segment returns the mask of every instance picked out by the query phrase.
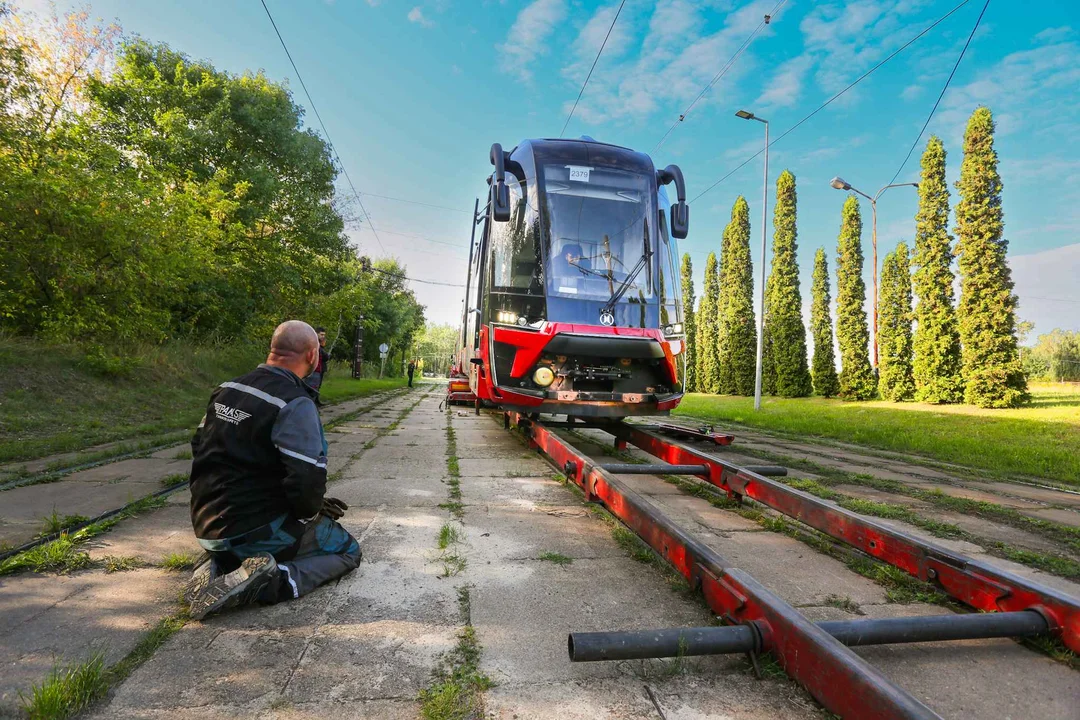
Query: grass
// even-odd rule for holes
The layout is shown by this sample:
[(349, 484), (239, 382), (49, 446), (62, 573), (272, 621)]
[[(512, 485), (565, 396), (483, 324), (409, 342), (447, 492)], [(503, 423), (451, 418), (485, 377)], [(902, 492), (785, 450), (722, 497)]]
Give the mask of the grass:
[(165, 487), (174, 487), (188, 481), (189, 477), (188, 473), (177, 473), (175, 474), (171, 474), (161, 479), (160, 484)]
[(134, 570), (139, 566), (139, 562), (137, 558), (129, 556), (107, 556), (103, 558), (104, 566), (106, 573), (122, 572)]
[(846, 596), (831, 594), (824, 599), (823, 604), (843, 610), (846, 612), (858, 615), (863, 615), (865, 614), (857, 602)]
[[(265, 347), (239, 344), (217, 346), (175, 342), (164, 345), (125, 347), (123, 363), (105, 364), (94, 362), (94, 353), (75, 345), (53, 345), (23, 338), (0, 337), (0, 442), (0, 462), (28, 460), (59, 453), (73, 452), (97, 445), (124, 440), (136, 445), (154, 438), (156, 444), (186, 438), (205, 411), (210, 392), (218, 383), (249, 371), (265, 358)], [(396, 378), (355, 380), (348, 376), (348, 368), (333, 365), (321, 391), (322, 402), (333, 403), (403, 386), (405, 380)], [(81, 462), (88, 462), (124, 452), (117, 448), (88, 454)], [(183, 429), (185, 438), (174, 435)]]
[(163, 506), (168, 502), (162, 497), (148, 497), (135, 502), (123, 512), (108, 519), (94, 523), (71, 534), (65, 533), (55, 540), (37, 546), (0, 562), (0, 577), (25, 571), (42, 572), (53, 572), (62, 574), (90, 567), (92, 562), (88, 555), (77, 548), (86, 541), (109, 530), (120, 521)]
[(47, 536), (67, 529), (86, 522), (91, 518), (80, 515), (68, 515), (60, 516), (54, 509), (50, 515), (43, 518), (42, 529), (38, 532), (38, 537)]
[(765, 397), (761, 413), (753, 410), (753, 398), (688, 394), (676, 413), (714, 423), (732, 423), (800, 438), (827, 438), (877, 449), (913, 454), (943, 462), (954, 463), (1002, 475), (1024, 475), (1043, 478), (1080, 487), (1080, 385), (1032, 384), (1033, 403), (1020, 409), (986, 410), (963, 405), (941, 406), (917, 403), (855, 402), (818, 398), (786, 399)]
[(180, 571), (193, 569), (198, 558), (194, 553), (184, 552), (179, 553), (171, 553), (165, 556), (158, 565), (162, 568), (168, 570)]
[(183, 449), (179, 451), (174, 455), (173, 459), (180, 460), (189, 460), (193, 458), (192, 451), (190, 447)]
[(548, 551), (540, 554), (537, 559), (541, 561), (546, 561), (561, 566), (567, 566), (573, 563), (573, 559), (570, 557), (557, 552), (552, 552)]
[(461, 542), (463, 538), (463, 532), (456, 526), (447, 522), (440, 529), (437, 539), (437, 545), (440, 550), (445, 550), (451, 545), (456, 544)]
[(19, 693), (23, 709), (30, 720), (60, 720), (71, 717), (90, 705), (107, 691), (109, 685), (103, 651), (96, 651), (84, 662), (61, 666), (56, 664), (41, 684), (34, 684), (27, 694)]

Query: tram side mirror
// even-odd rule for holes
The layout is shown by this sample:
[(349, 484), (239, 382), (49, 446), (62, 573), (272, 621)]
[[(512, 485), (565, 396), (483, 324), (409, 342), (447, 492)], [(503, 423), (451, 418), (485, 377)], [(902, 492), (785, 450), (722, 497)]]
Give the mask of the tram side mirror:
[(494, 174), (494, 180), (491, 186), (491, 194), (492, 216), (495, 222), (505, 222), (509, 220), (511, 214), (509, 189), (505, 183), (505, 154), (499, 143), (494, 143), (491, 148), (490, 155), (490, 160), (495, 169)]
[(684, 239), (688, 236), (689, 218), (689, 210), (686, 200), (685, 182), (680, 168), (675, 165), (670, 165), (662, 170), (657, 170), (657, 181), (659, 185), (665, 185), (675, 182), (677, 202), (671, 206), (670, 221), (670, 234), (677, 239)]
[(689, 218), (689, 208), (686, 202), (682, 201), (671, 206), (670, 216), (670, 231), (672, 236), (677, 239), (684, 239), (688, 236)]

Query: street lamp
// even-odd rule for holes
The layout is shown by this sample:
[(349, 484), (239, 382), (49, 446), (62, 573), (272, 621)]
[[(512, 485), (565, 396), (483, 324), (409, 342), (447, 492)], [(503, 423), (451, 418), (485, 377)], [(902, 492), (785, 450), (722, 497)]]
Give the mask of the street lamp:
[(761, 240), (762, 253), (761, 268), (761, 282), (759, 290), (760, 310), (758, 317), (754, 406), (755, 410), (761, 410), (763, 340), (764, 330), (766, 266), (767, 239), (768, 161), (769, 139), (769, 128), (768, 121), (744, 110), (740, 110), (735, 113), (740, 119), (749, 120), (755, 120), (765, 124), (763, 194)]
[(837, 176), (832, 179), (830, 183), (832, 188), (845, 191), (852, 191), (870, 200), (872, 212), (873, 284), (872, 307), (872, 360), (874, 369), (878, 368), (878, 272), (877, 249), (877, 229), (876, 202), (885, 191), (893, 187), (911, 186), (918, 188), (918, 183), (904, 183), (890, 184), (883, 187), (872, 197), (852, 186), (841, 178)]

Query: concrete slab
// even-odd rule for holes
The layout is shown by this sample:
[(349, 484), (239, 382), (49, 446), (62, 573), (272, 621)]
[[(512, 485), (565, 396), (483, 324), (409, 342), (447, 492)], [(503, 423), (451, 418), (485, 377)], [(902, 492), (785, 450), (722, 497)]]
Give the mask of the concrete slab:
[(107, 556), (134, 557), (146, 563), (157, 564), (167, 555), (175, 553), (200, 554), (202, 550), (194, 536), (191, 524), (189, 508), (185, 505), (171, 505), (123, 522), (107, 533), (91, 540), (85, 547), (92, 558), (101, 559)]
[(0, 587), (0, 605), (6, 628), (0, 639), (0, 715), (18, 706), (18, 692), (43, 679), (56, 662), (81, 662), (97, 649), (105, 651), (107, 664), (115, 663), (131, 650), (145, 631), (172, 609), (180, 586), (179, 575), (153, 569), (144, 569), (116, 575), (106, 575), (100, 572), (86, 572), (65, 578), (31, 575), (22, 575), (4, 579)]
[(323, 626), (311, 641), (287, 683), (284, 693), (286, 698), (300, 700), (352, 701), (382, 699), (412, 699), (430, 683), (432, 670), (441, 654), (449, 652), (457, 643), (457, 628), (432, 628), (423, 624), (392, 620), (384, 620), (357, 624)]
[(749, 573), (766, 587), (793, 605), (820, 605), (828, 595), (841, 595), (849, 597), (859, 604), (881, 603), (886, 601), (884, 588), (850, 571), (840, 562), (817, 552), (799, 541), (784, 535), (768, 532), (733, 533), (729, 538), (718, 537), (709, 544), (735, 566)]
[(652, 720), (659, 717), (640, 680), (632, 678), (617, 678), (582, 681), (526, 684), (522, 683), (500, 684), (485, 694), (486, 717), (498, 720), (549, 720), (554, 717), (563, 720)]
[(1030, 500), (1048, 505), (1057, 505), (1080, 508), (1080, 491), (1066, 492), (1047, 487), (1042, 487), (1006, 482), (987, 482), (983, 483), (966, 481), (965, 485), (995, 494), (1005, 494)]
[(510, 507), (491, 505), (468, 505), (465, 511), (465, 520), (470, 540), (469, 557), (479, 563), (534, 559), (544, 552), (558, 553), (574, 559), (615, 557), (624, 558), (626, 554), (612, 541), (609, 526), (591, 516), (581, 504), (556, 506)]
[(432, 457), (420, 457), (405, 455), (388, 460), (382, 453), (374, 454), (365, 453), (352, 467), (349, 474), (354, 477), (368, 477), (376, 479), (425, 478), (441, 478), (446, 471), (445, 454)]
[(824, 714), (818, 705), (794, 683), (786, 680), (756, 680), (748, 671), (717, 676), (688, 674), (650, 682), (649, 686), (665, 718), (672, 720), (792, 720), (807, 718), (821, 718)]
[(462, 459), (459, 462), (461, 476), (494, 477), (532, 477), (550, 475), (553, 471), (552, 467), (546, 462), (535, 457), (510, 459), (503, 458), (473, 459)]
[(1025, 514), (1072, 527), (1080, 527), (1080, 513), (1075, 510), (1054, 508), (1047, 508), (1045, 509), (1030, 511), (1025, 511)]
[(476, 477), (461, 477), (459, 479), (461, 490), (477, 505), (500, 505), (529, 508), (539, 505), (552, 505), (565, 504), (572, 495), (559, 483), (547, 477), (526, 477), (504, 478)]

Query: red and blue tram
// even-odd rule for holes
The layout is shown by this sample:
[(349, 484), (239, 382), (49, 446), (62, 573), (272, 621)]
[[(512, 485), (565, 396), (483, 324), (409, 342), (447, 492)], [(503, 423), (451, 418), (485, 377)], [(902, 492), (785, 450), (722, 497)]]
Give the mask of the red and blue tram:
[[(456, 366), (460, 392), (466, 375), (477, 405), (490, 405), (525, 413), (548, 413), (597, 418), (668, 414), (682, 400), (685, 344), (681, 312), (678, 240), (687, 236), (689, 216), (683, 175), (676, 165), (657, 170), (648, 155), (583, 137), (576, 140), (526, 140), (509, 152), (493, 144), (487, 205), (476, 213)], [(670, 203), (665, 187), (673, 183), (677, 202)]]

